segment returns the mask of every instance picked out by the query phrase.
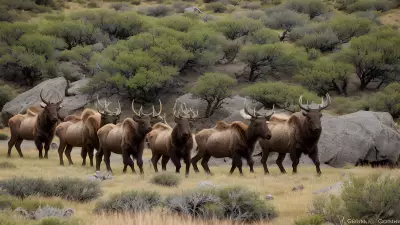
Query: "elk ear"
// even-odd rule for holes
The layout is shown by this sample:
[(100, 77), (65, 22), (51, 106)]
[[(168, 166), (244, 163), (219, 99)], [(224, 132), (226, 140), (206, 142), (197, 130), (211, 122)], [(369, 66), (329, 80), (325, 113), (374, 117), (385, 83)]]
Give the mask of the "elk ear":
[(40, 105), (43, 109), (44, 108), (47, 106), (45, 103), (41, 102)]

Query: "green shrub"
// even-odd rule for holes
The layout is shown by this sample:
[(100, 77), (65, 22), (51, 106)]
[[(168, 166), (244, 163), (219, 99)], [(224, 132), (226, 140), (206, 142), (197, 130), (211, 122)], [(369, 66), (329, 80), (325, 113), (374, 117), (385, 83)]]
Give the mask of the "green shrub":
[(272, 12), (267, 15), (267, 16), (264, 20), (264, 24), (268, 27), (275, 29), (290, 29), (297, 26), (302, 26), (306, 24), (309, 20), (308, 16), (291, 10), (279, 10), (281, 11)]
[(108, 200), (102, 201), (97, 202), (95, 207), (94, 212), (99, 213), (129, 213), (144, 212), (152, 210), (152, 208), (160, 204), (161, 200), (161, 196), (155, 192), (144, 191), (140, 192), (136, 191), (121, 192), (123, 193), (112, 195)]
[(141, 0), (131, 0), (131, 2), (130, 0), (131, 4), (136, 5), (140, 5), (141, 4)]
[(396, 7), (396, 5), (393, 1), (389, 0), (359, 0), (354, 3), (348, 6), (347, 9), (347, 10), (351, 12), (360, 11), (380, 11), (384, 12)]
[(359, 178), (351, 177), (350, 181), (346, 182), (339, 196), (330, 196), (329, 198), (325, 196), (319, 196), (314, 199), (312, 213), (322, 216), (325, 221), (339, 224), (341, 218), (361, 218), (367, 221), (370, 220), (377, 222), (379, 218), (388, 220), (393, 219), (398, 219), (398, 215), (400, 215), (400, 189), (398, 188), (400, 185), (400, 177), (393, 177), (376, 174), (373, 174), (367, 177), (363, 177)]
[(12, 100), (13, 96), (13, 90), (10, 86), (2, 84), (0, 88), (0, 109), (8, 102)]
[(115, 9), (117, 11), (126, 11), (131, 9), (131, 5), (129, 3), (121, 2), (114, 2), (116, 3), (111, 3), (109, 7), (110, 8)]
[(312, 33), (305, 36), (297, 41), (298, 44), (303, 46), (309, 49), (309, 48), (313, 48), (318, 49), (323, 52), (326, 51), (330, 51), (334, 49), (340, 42), (336, 34), (333, 30), (329, 29), (326, 30), (320, 33)]
[(343, 114), (347, 114), (356, 112), (364, 109), (365, 103), (363, 100), (354, 99), (345, 97), (334, 97), (332, 101), (331, 110), (336, 113), (341, 115)]
[(14, 219), (13, 221), (13, 217), (11, 213), (12, 212), (4, 212), (0, 214), (0, 224), (3, 225), (17, 225), (17, 223)]
[(315, 60), (319, 58), (319, 56), (320, 58), (322, 54), (321, 53), (318, 49), (310, 48), (312, 49), (308, 49), (307, 54), (308, 52), (308, 59), (311, 60)]
[(197, 189), (177, 195), (168, 196), (165, 202), (165, 207), (169, 209), (172, 212), (183, 214), (205, 219), (228, 219), (236, 221), (245, 221), (247, 222), (263, 220), (269, 220), (277, 216), (275, 209), (271, 204), (265, 202), (259, 198), (258, 193), (253, 192), (241, 187), (227, 187), (229, 188), (207, 189)]
[(250, 39), (253, 44), (271, 44), (279, 42), (279, 37), (277, 32), (271, 29), (267, 28), (263, 28), (256, 31), (251, 34)]
[(290, 0), (285, 3), (285, 7), (291, 10), (296, 11), (300, 13), (307, 14), (312, 18), (313, 18), (324, 13), (328, 12), (329, 10), (328, 6), (322, 1), (320, 0)]
[(218, 0), (203, 0), (204, 3), (207, 3), (218, 2)]
[(177, 186), (180, 184), (181, 180), (180, 176), (176, 175), (175, 173), (169, 172), (163, 172), (153, 176), (152, 180), (151, 178), (151, 183), (164, 186)]
[(171, 7), (166, 5), (154, 5), (152, 6), (148, 6), (145, 13), (146, 13), (146, 15), (154, 17), (163, 17), (168, 15), (171, 10)]
[(51, 207), (59, 209), (63, 209), (63, 204), (61, 201), (57, 200), (40, 200), (29, 198), (22, 200), (16, 197), (12, 196), (4, 195), (0, 195), (0, 210), (10, 208), (8, 209), (14, 210), (19, 207), (23, 208), (28, 211), (34, 211), (38, 209), (39, 208), (47, 207)]
[(391, 83), (382, 90), (374, 94), (369, 104), (374, 110), (385, 111), (389, 112), (393, 117), (395, 119), (400, 118), (400, 82), (395, 82)]
[(260, 9), (261, 7), (261, 3), (259, 2), (245, 2), (241, 7), (245, 9), (256, 10), (256, 9)]
[(99, 8), (99, 6), (97, 2), (92, 2), (94, 1), (90, 2), (87, 4), (88, 9), (89, 8)]
[(0, 162), (0, 168), (4, 168), (2, 169), (7, 168), (16, 168), (16, 165), (10, 162)]
[(226, 5), (224, 3), (220, 2), (214, 2), (206, 4), (206, 9), (209, 10), (213, 11), (215, 13), (222, 13), (226, 11), (227, 9)]
[(322, 217), (319, 215), (309, 215), (311, 216), (304, 217), (295, 221), (295, 225), (322, 225), (324, 221), (323, 217)]
[(8, 134), (0, 133), (0, 140), (8, 140), (8, 137), (10, 136), (6, 135)]
[(74, 201), (83, 202), (89, 201), (101, 195), (101, 191), (99, 183), (92, 181), (81, 180), (76, 178), (59, 178), (54, 180), (48, 181), (41, 178), (33, 178), (19, 177), (6, 180), (0, 180), (0, 187), (10, 194), (19, 198), (23, 199), (29, 196), (37, 195), (46, 197), (50, 197), (57, 196), (65, 199)]

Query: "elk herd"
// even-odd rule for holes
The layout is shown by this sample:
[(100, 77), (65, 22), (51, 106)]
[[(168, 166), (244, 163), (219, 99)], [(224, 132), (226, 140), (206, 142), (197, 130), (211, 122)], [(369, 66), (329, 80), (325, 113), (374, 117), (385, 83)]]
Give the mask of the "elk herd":
[[(48, 158), (48, 151), (55, 135), (60, 139), (58, 151), (60, 165), (64, 165), (63, 154), (67, 157), (69, 165), (73, 164), (71, 153), (73, 147), (81, 147), (82, 165), (86, 165), (86, 159), (88, 155), (92, 167), (94, 155), (96, 172), (100, 170), (101, 161), (104, 161), (107, 171), (112, 172), (110, 161), (111, 153), (122, 155), (123, 169), (124, 174), (128, 166), (135, 173), (134, 160), (143, 176), (143, 152), (146, 146), (152, 153), (151, 162), (156, 173), (158, 162), (161, 158), (162, 170), (166, 170), (166, 166), (170, 158), (176, 169), (176, 173), (180, 173), (181, 161), (185, 163), (185, 175), (189, 176), (190, 164), (195, 172), (199, 172), (197, 164), (201, 159), (201, 165), (207, 174), (212, 174), (208, 165), (210, 158), (232, 158), (231, 174), (237, 169), (242, 176), (242, 159), (246, 160), (251, 172), (254, 172), (253, 150), (258, 141), (262, 149), (261, 160), (265, 174), (270, 173), (266, 164), (270, 151), (278, 153), (276, 163), (282, 173), (286, 173), (282, 163), (288, 152), (292, 163), (293, 173), (297, 173), (297, 167), (302, 154), (308, 155), (315, 165), (317, 173), (321, 174), (317, 145), (322, 130), (321, 123), (321, 111), (329, 106), (331, 102), (329, 95), (322, 99), (322, 103), (304, 104), (300, 95), (298, 104), (302, 111), (290, 115), (275, 113), (274, 107), (270, 110), (249, 110), (245, 100), (244, 107), (240, 112), (244, 120), (249, 122), (236, 121), (229, 124), (223, 121), (217, 121), (215, 126), (210, 128), (201, 130), (195, 134), (191, 132), (191, 123), (200, 119), (198, 111), (187, 107), (185, 103), (179, 105), (176, 100), (173, 108), (174, 126), (168, 125), (165, 114), (161, 116), (163, 106), (160, 100), (158, 113), (153, 104), (151, 113), (143, 113), (143, 106), (137, 111), (132, 100), (132, 116), (126, 118), (120, 123), (121, 105), (118, 100), (118, 107), (113, 110), (108, 109), (111, 103), (106, 100), (102, 104), (97, 96), (96, 110), (87, 108), (79, 115), (70, 115), (66, 117), (59, 123), (59, 111), (63, 99), (53, 103), (43, 97), (41, 90), (40, 95), (42, 110), (30, 106), (25, 114), (18, 114), (9, 119), (8, 124), (10, 128), (11, 137), (8, 143), (8, 157), (11, 157), (11, 150), (13, 146), (17, 149), (19, 156), (23, 157), (21, 146), (22, 140), (33, 140), (39, 152), (39, 158), (43, 158), (42, 152), (44, 146), (45, 151), (44, 158)], [(191, 155), (192, 151), (197, 153), (192, 159)]]

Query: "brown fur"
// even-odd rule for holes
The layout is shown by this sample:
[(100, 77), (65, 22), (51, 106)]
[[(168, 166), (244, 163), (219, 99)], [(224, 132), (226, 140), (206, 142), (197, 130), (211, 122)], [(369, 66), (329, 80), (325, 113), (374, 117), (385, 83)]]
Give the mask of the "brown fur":
[(22, 115), (18, 114), (9, 119), (8, 124), (10, 128), (11, 137), (8, 143), (8, 157), (12, 156), (11, 155), (11, 150), (14, 144), (16, 148), (20, 157), (23, 157), (22, 151), (20, 146), (23, 140), (33, 140), (39, 152), (39, 158), (44, 158), (42, 153), (44, 144), (45, 153), (44, 157), (48, 159), (48, 152), (55, 133), (55, 129), (57, 125), (58, 117), (58, 111), (60, 108), (60, 102), (57, 103), (50, 103), (47, 105), (42, 105), (43, 109), (40, 110), (34, 107), (29, 107), (26, 114)]
[(97, 132), (99, 140), (100, 150), (96, 154), (96, 171), (100, 170), (101, 159), (104, 154), (104, 161), (108, 171), (112, 172), (110, 161), (111, 152), (123, 155), (123, 159), (124, 167), (123, 171), (125, 174), (127, 166), (131, 166), (132, 172), (135, 172), (133, 162), (130, 156), (132, 156), (137, 159), (137, 164), (140, 170), (140, 174), (144, 174), (142, 158), (146, 134), (151, 131), (150, 119), (147, 115), (141, 118), (135, 116), (132, 118), (126, 118), (123, 122), (116, 125), (108, 124), (100, 128)]
[(189, 122), (187, 118), (175, 118), (176, 125), (172, 128), (165, 124), (160, 123), (153, 126), (153, 130), (149, 133), (148, 138), (148, 145), (152, 152), (152, 161), (155, 172), (158, 172), (157, 163), (162, 156), (162, 169), (166, 171), (166, 165), (170, 157), (176, 168), (176, 172), (179, 173), (181, 167), (180, 160), (183, 159), (186, 165), (186, 170), (185, 175), (188, 176), (190, 167), (190, 163), (191, 151), (193, 147), (193, 136), (190, 131)]
[[(276, 162), (282, 173), (286, 173), (282, 163), (287, 153), (289, 153), (293, 163), (293, 170), (295, 174), (301, 154), (307, 154), (314, 162), (317, 168), (317, 173), (319, 170), (318, 149), (317, 145), (321, 132), (320, 130), (315, 133), (310, 131), (311, 127), (310, 121), (313, 118), (308, 118), (300, 112), (296, 112), (289, 117), (289, 119), (281, 120), (272, 120), (267, 124), (272, 134), (272, 138), (268, 140), (260, 140), (259, 142), (263, 152), (261, 162), (264, 167), (264, 171), (267, 175), (269, 172), (266, 163), (270, 152), (275, 152), (280, 153)], [(311, 111), (307, 114), (315, 114), (319, 118), (319, 111)], [(280, 118), (278, 114), (276, 118)], [(320, 122), (318, 119), (319, 124), (320, 127)]]
[(201, 131), (196, 134), (196, 140), (198, 147), (198, 153), (192, 160), (193, 168), (194, 166), (196, 172), (197, 165), (195, 165), (201, 158), (202, 160), (201, 164), (206, 173), (212, 174), (208, 166), (208, 162), (211, 157), (219, 158), (223, 158), (227, 157), (232, 158), (232, 167), (229, 173), (233, 173), (237, 166), (241, 175), (242, 173), (242, 157), (247, 160), (251, 172), (254, 172), (253, 167), (254, 162), (252, 158), (252, 155), (256, 141), (260, 138), (270, 138), (269, 130), (266, 124), (267, 118), (252, 118), (249, 126), (240, 121), (236, 121), (231, 124), (223, 124), (223, 129), (216, 129), (223, 123), (217, 124), (213, 129), (207, 129)]

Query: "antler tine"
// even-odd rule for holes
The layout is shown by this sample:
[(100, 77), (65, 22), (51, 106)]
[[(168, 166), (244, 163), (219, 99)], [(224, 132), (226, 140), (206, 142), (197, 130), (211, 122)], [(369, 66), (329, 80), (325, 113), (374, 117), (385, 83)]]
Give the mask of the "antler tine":
[(41, 100), (47, 105), (50, 103), (44, 99), (42, 95), (43, 89), (41, 89), (40, 96)]
[(118, 108), (116, 108), (116, 111), (114, 113), (115, 115), (119, 115), (121, 112), (121, 107), (119, 99), (118, 101)]
[(308, 112), (309, 110), (308, 106), (307, 104), (307, 108), (302, 104), (302, 100), (303, 96), (301, 95), (299, 98), (299, 102), (298, 103), (300, 108)]
[(140, 117), (140, 113), (136, 112), (135, 108), (134, 107), (134, 100), (133, 98), (131, 105), (132, 110), (135, 115), (139, 117)]
[(252, 117), (254, 117), (248, 110), (246, 102), (247, 100), (245, 97), (244, 106), (244, 112), (248, 115)]
[[(160, 99), (159, 100), (160, 109), (158, 113), (153, 115), (153, 117), (155, 117), (160, 116), (162, 112), (163, 106)], [(153, 106), (153, 111), (155, 114), (154, 104)]]
[(274, 104), (273, 105), (272, 110), (270, 114), (265, 113), (267, 114), (265, 114), (265, 118), (269, 118), (270, 117), (275, 113)]
[[(105, 111), (105, 105), (103, 105), (100, 103), (98, 93), (97, 95), (97, 101), (96, 108), (99, 113), (101, 113)], [(98, 109), (98, 105), (100, 105), (103, 109), (101, 111)]]
[(328, 93), (326, 95), (326, 100), (325, 102), (323, 96), (322, 98), (322, 102), (319, 107), (319, 110), (322, 110), (328, 107), (331, 103), (331, 99)]

